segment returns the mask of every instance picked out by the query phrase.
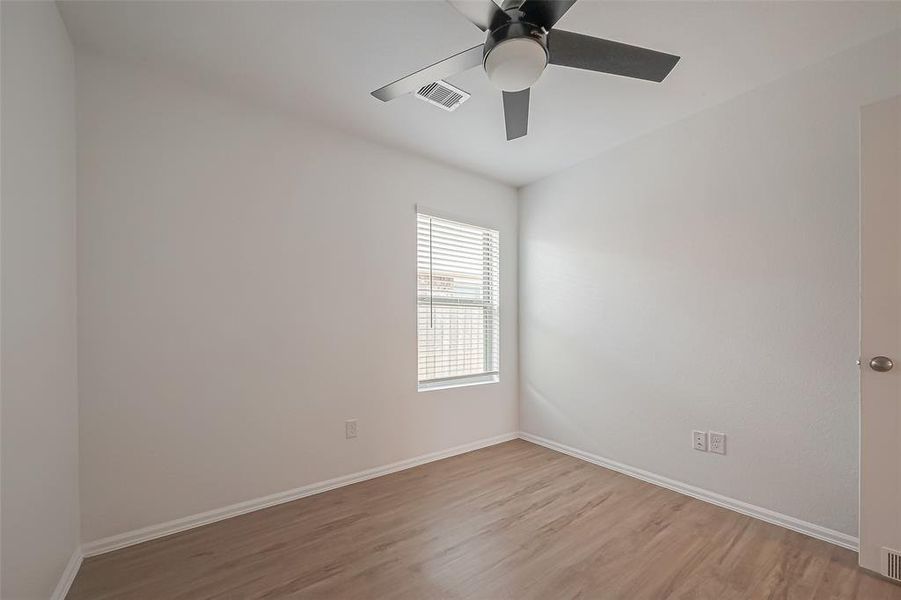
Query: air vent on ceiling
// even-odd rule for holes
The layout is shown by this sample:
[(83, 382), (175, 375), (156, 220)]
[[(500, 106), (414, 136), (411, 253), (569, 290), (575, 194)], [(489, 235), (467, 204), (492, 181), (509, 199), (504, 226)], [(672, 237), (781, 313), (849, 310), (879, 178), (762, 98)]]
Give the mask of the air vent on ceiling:
[(470, 98), (470, 94), (451, 85), (444, 81), (440, 80), (423, 87), (416, 92), (416, 97), (447, 111), (453, 111)]
[(893, 580), (901, 582), (901, 552), (887, 548), (882, 548), (882, 559), (883, 575)]

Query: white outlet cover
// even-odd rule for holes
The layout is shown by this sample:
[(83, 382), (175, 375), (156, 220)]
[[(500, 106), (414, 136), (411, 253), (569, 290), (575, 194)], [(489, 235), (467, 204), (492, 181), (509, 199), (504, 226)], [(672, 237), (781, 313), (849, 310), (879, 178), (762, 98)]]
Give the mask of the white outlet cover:
[(723, 433), (710, 431), (708, 435), (709, 441), (709, 451), (717, 454), (726, 455), (726, 435)]
[(346, 439), (357, 438), (357, 422), (355, 419), (345, 421), (345, 427)]
[(696, 430), (692, 432), (692, 448), (696, 450), (706, 452), (708, 448), (707, 432), (703, 431)]

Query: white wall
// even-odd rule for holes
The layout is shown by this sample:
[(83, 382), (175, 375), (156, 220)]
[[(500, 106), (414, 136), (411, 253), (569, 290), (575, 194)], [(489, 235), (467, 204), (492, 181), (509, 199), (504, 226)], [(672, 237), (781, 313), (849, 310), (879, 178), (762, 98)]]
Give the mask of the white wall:
[(0, 234), (2, 330), (0, 349), (2, 412), (2, 465), (2, 537), (2, 597), (6, 600), (47, 598), (51, 595), (79, 541), (78, 472), (78, 404), (76, 371), (75, 174), (75, 94), (73, 50), (54, 3), (48, 2), (2, 2), (2, 167), (2, 201)]
[[(88, 541), (512, 431), (517, 429), (516, 192), (512, 188), (231, 100), (155, 73), (86, 55), (78, 57), (79, 295), (83, 538)], [(415, 203), (496, 224), (501, 233), (501, 384), (416, 393)], [(359, 438), (344, 440), (344, 419), (358, 418)]]
[[(858, 118), (860, 105), (898, 92), (901, 69), (898, 35), (877, 40), (630, 143), (522, 190), (520, 214), (521, 429), (636, 467), (852, 535), (857, 532), (858, 412)], [(691, 429), (713, 429), (728, 434), (728, 455), (703, 454), (690, 449)]]

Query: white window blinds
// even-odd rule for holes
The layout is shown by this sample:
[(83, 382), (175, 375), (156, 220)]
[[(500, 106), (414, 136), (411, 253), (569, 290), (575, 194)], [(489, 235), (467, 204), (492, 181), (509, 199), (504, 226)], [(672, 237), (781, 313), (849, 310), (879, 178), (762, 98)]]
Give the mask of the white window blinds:
[(499, 238), (498, 231), (417, 213), (417, 246), (418, 375), (420, 389), (458, 384), (497, 381), (499, 354)]

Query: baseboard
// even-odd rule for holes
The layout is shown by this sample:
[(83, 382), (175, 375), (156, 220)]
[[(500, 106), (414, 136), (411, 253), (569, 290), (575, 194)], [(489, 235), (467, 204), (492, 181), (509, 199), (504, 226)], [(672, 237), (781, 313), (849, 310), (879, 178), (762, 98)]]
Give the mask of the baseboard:
[(84, 556), (80, 547), (75, 549), (68, 562), (50, 598), (52, 600), (64, 600), (78, 572)]
[(677, 492), (794, 531), (858, 552), (859, 539), (853, 536), (738, 500), (707, 490), (658, 475), (532, 434), (525, 432), (520, 432), (519, 438), (574, 457)]
[(520, 436), (513, 432), (438, 451), (413, 458), (289, 490), (216, 509), (86, 543), (82, 547), (82, 553), (84, 557), (94, 556), (166, 536), (240, 515), (270, 507), (367, 480), (515, 439)]
[(90, 542), (74, 553), (52, 597), (54, 600), (64, 598), (75, 577), (83, 557), (94, 556), (255, 511), (428, 463), (519, 438), (580, 459), (730, 510), (810, 536), (854, 551), (858, 550), (859, 541), (856, 537), (684, 483), (661, 476), (526, 432), (505, 434), (336, 478), (201, 513)]

